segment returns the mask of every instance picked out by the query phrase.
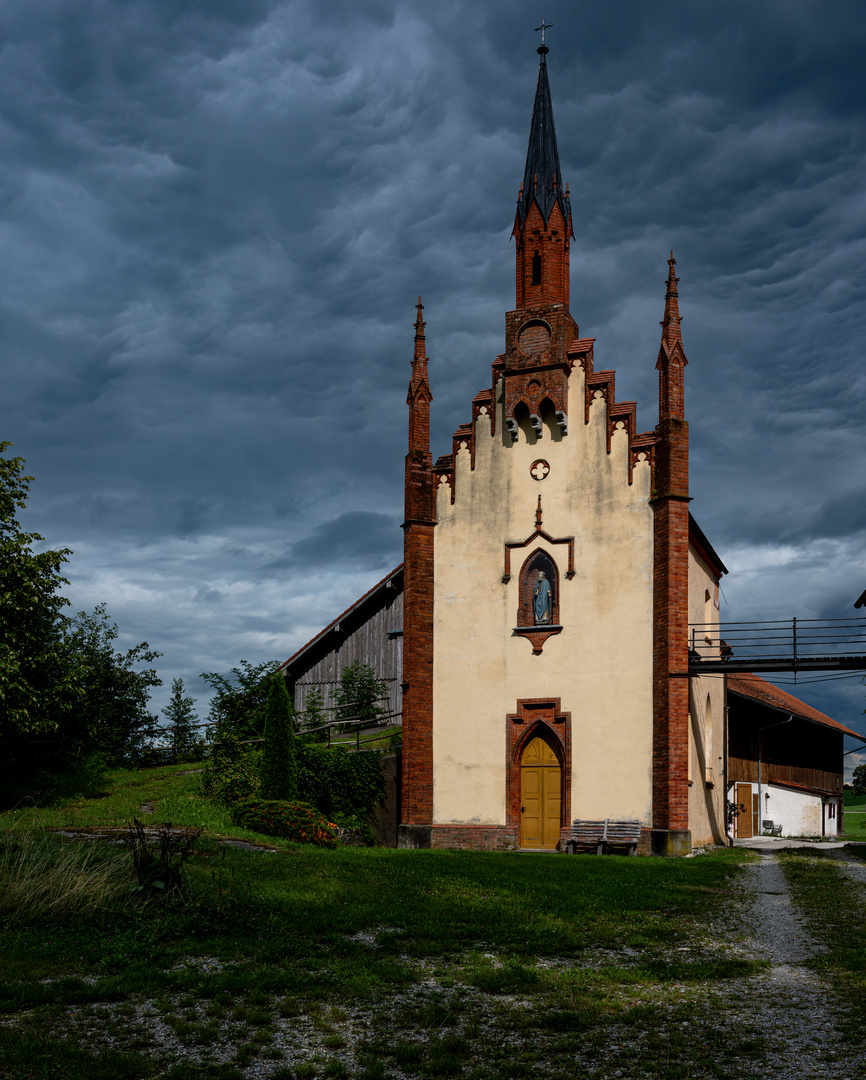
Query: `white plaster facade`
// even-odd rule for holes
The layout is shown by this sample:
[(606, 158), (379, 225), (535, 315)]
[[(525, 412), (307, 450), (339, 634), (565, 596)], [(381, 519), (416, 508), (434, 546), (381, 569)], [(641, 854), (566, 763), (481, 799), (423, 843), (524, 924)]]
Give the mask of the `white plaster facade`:
[[(760, 829), (764, 820), (772, 820), (774, 824), (782, 826), (782, 837), (836, 837), (838, 830), (838, 798), (832, 795), (826, 796), (785, 785), (771, 784), (762, 784), (760, 793), (763, 806), (760, 819)], [(758, 794), (757, 782), (750, 785), (753, 796)], [(735, 785), (729, 789), (729, 797), (734, 800)], [(743, 787), (741, 782), (735, 786)]]
[[(721, 675), (690, 678), (689, 711), (690, 720), (689, 749), (689, 821), (693, 845), (702, 846), (725, 843), (725, 819), (724, 794), (725, 772), (725, 688)], [(719, 606), (717, 577), (693, 544), (689, 546), (689, 624), (703, 624), (703, 632), (696, 630), (691, 646), (704, 657), (718, 658), (719, 652)]]

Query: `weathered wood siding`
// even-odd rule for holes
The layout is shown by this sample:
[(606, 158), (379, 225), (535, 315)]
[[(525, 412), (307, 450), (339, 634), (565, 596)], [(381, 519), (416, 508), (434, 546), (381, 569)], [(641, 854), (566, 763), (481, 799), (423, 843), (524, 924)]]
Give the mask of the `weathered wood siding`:
[[(760, 782), (765, 785), (773, 783), (790, 784), (830, 793), (838, 793), (842, 791), (842, 773), (801, 766), (791, 766), (762, 761)], [(741, 758), (729, 757), (729, 779), (731, 783), (738, 782), (758, 783), (758, 761)]]
[[(321, 691), (326, 708), (335, 705), (334, 697), (343, 668), (356, 661), (372, 666), (379, 678), (387, 683), (390, 693), (387, 709), (388, 713), (400, 713), (402, 706), (402, 637), (403, 599), (402, 590), (392, 589), (382, 590), (363, 611), (354, 613), (340, 622), (340, 628), (328, 632), (323, 639), (291, 665), (286, 671), (290, 693), (294, 691), (295, 709), (303, 711), (308, 692), (315, 686)], [(395, 717), (394, 722), (399, 723), (401, 718)]]
[(761, 783), (787, 783), (831, 793), (841, 793), (843, 770), (843, 733), (795, 717), (790, 723), (782, 723), (785, 715), (729, 694), (729, 744), (728, 777), (731, 783), (736, 781), (758, 783), (759, 734), (760, 733)]

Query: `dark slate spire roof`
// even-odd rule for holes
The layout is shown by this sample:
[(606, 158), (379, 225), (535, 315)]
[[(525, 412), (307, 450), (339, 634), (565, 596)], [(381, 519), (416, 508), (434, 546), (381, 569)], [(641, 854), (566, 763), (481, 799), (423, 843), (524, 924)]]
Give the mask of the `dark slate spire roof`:
[(518, 211), (519, 225), (523, 225), (535, 198), (546, 225), (555, 202), (559, 201), (561, 211), (566, 222), (570, 222), (570, 203), (562, 178), (557, 146), (546, 60), (547, 46), (542, 46), (537, 50), (541, 56), (523, 183), (518, 201)]

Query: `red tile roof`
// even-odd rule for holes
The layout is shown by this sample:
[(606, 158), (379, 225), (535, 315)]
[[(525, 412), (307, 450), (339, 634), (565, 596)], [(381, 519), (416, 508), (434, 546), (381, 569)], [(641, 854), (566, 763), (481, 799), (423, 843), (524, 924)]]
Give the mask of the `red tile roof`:
[(727, 690), (782, 711), (792, 713), (799, 717), (828, 727), (866, 742), (866, 737), (855, 732), (801, 701), (789, 693), (776, 687), (757, 675), (749, 673), (732, 673), (727, 676)]

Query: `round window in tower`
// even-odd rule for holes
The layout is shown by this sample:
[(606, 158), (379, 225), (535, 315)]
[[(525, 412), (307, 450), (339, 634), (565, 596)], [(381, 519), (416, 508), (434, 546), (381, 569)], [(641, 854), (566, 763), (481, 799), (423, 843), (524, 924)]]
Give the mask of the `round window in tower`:
[(551, 334), (547, 324), (538, 320), (534, 320), (525, 324), (521, 329), (518, 336), (518, 346), (521, 352), (530, 356), (538, 356), (546, 352), (549, 346)]

